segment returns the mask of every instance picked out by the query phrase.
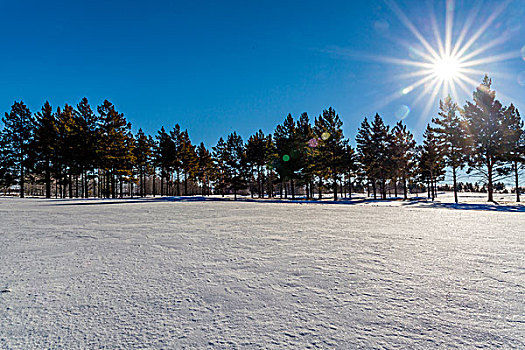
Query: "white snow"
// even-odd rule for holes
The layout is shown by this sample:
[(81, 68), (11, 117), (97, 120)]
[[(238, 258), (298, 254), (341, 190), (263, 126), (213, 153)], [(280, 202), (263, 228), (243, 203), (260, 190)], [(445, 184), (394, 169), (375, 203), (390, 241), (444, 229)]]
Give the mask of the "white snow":
[(207, 201), (131, 200), (47, 200), (2, 198), (0, 202), (0, 342), (0, 349), (191, 348), (353, 348), (525, 348), (525, 214), (521, 207), (428, 204), (393, 202), (368, 202), (354, 205)]

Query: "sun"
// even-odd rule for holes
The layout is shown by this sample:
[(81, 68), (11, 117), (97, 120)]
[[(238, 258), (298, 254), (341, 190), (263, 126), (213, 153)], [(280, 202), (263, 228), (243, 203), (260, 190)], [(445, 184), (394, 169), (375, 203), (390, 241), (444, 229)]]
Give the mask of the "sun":
[[(493, 40), (484, 41), (484, 35), (489, 29), (493, 31), (493, 25), (498, 17), (503, 13), (509, 2), (502, 2), (492, 10), (488, 18), (478, 21), (479, 15), (476, 10), (455, 23), (463, 23), (463, 27), (455, 32), (453, 28), (455, 8), (454, 0), (446, 0), (444, 24), (439, 25), (434, 13), (429, 13), (428, 20), (433, 34), (427, 37), (420, 32), (404, 12), (400, 9), (395, 0), (385, 0), (388, 6), (417, 40), (400, 40), (399, 43), (405, 46), (409, 57), (405, 58), (398, 58), (390, 56), (373, 56), (368, 58), (381, 62), (404, 66), (410, 69), (403, 69), (392, 78), (407, 84), (381, 101), (382, 106), (390, 103), (409, 94), (415, 97), (412, 102), (413, 107), (422, 103), (426, 106), (420, 116), (421, 122), (426, 120), (432, 107), (436, 105), (436, 100), (450, 95), (455, 101), (459, 101), (460, 94), (467, 96), (471, 94), (473, 88), (478, 85), (478, 79), (487, 73), (494, 75), (498, 73), (493, 71), (487, 72), (486, 65), (490, 63), (494, 63), (516, 58), (520, 55), (513, 51), (494, 53), (495, 49), (503, 44), (509, 37), (507, 33), (500, 35), (494, 35)], [(476, 26), (478, 22), (482, 23), (480, 27)]]
[(461, 73), (461, 66), (459, 60), (454, 57), (448, 56), (444, 56), (446, 57), (441, 57), (433, 62), (433, 74), (443, 82), (447, 82), (450, 83), (459, 78)]

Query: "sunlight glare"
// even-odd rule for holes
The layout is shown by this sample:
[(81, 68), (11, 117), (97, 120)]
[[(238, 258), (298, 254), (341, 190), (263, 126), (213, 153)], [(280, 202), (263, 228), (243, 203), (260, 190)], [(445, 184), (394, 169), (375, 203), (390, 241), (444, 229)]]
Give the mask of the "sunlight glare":
[(457, 59), (453, 57), (443, 57), (434, 62), (433, 70), (435, 75), (441, 79), (442, 81), (449, 82), (456, 78), (460, 72), (460, 65)]

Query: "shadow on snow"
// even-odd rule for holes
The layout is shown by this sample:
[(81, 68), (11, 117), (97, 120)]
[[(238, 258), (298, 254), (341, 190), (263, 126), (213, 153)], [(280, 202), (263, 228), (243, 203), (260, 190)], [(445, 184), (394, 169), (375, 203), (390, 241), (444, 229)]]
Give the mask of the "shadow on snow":
[[(344, 198), (338, 201), (328, 200), (282, 199), (264, 199), (239, 197), (236, 201), (240, 202), (298, 204), (322, 204), (351, 205), (371, 203), (384, 203), (401, 202), (400, 206), (409, 206), (418, 205), (417, 208), (436, 208), (456, 210), (469, 210), (486, 211), (509, 212), (525, 212), (525, 205), (502, 205), (495, 203), (450, 203), (432, 202), (424, 197), (413, 197), (406, 201), (399, 198), (383, 200), (366, 199), (362, 198), (350, 199)], [(215, 201), (222, 202), (235, 202), (234, 198), (210, 197), (198, 196), (184, 197), (168, 196), (170, 197), (114, 199), (101, 199), (97, 198), (89, 199), (50, 199), (50, 205), (62, 206), (78, 206), (101, 205), (124, 204), (149, 203), (170, 202), (211, 202)]]

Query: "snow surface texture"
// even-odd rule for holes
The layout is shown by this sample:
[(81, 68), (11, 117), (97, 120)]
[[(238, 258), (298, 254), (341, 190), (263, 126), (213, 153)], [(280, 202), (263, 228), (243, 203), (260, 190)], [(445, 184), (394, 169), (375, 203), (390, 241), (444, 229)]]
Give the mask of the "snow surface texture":
[(112, 348), (132, 349), (237, 348), (352, 348), (525, 348), (525, 214), (521, 212), (477, 210), (370, 202), (355, 205), (200, 201), (181, 202), (165, 200), (25, 200), (0, 198), (0, 349), (79, 349)]

